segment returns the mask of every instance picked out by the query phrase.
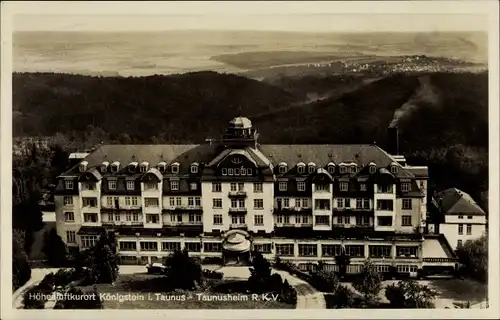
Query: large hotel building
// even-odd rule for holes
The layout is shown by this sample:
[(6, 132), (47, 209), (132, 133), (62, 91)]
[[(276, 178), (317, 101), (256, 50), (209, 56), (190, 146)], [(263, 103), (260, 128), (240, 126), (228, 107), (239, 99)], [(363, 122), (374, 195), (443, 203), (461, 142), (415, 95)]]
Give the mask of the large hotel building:
[(142, 264), (161, 261), (174, 250), (187, 248), (191, 255), (201, 259), (218, 258), (225, 264), (244, 263), (250, 259), (252, 250), (258, 250), (271, 260), (277, 257), (291, 261), (305, 270), (320, 261), (335, 270), (335, 257), (343, 250), (352, 258), (347, 272), (357, 272), (365, 259), (370, 258), (381, 272), (394, 266), (401, 272), (414, 272), (421, 268), (454, 268), (456, 260), (452, 250), (443, 234), (429, 234), (427, 225), (428, 168), (408, 166), (403, 156), (388, 153), (375, 144), (357, 145), (266, 145), (258, 143), (256, 131), (247, 117), (235, 117), (219, 141), (210, 141), (200, 145), (101, 145), (72, 168), (60, 176), (55, 190), (56, 230), (71, 250), (88, 248), (94, 244), (103, 229), (114, 231), (119, 244), (121, 264)]

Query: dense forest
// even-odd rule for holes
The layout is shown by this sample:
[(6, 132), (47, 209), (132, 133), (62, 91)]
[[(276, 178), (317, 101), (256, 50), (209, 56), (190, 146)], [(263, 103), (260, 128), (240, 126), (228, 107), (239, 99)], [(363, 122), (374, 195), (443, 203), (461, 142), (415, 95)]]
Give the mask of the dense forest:
[[(271, 82), (251, 80), (240, 76), (207, 72), (198, 72), (180, 75), (139, 77), (95, 77), (63, 74), (17, 73), (13, 75), (14, 136), (51, 136), (58, 134), (69, 141), (139, 143), (202, 143), (206, 137), (217, 138), (223, 132), (229, 120), (242, 110), (242, 114), (250, 118), (258, 129), (261, 143), (376, 143), (383, 147), (387, 147), (387, 127), (399, 112), (397, 124), (400, 132), (400, 150), (414, 164), (428, 164), (437, 189), (455, 186), (467, 191), (486, 208), (488, 180), (488, 73), (404, 73), (396, 74), (365, 84), (359, 79), (338, 76), (291, 78)], [(343, 87), (350, 86), (352, 90), (320, 101), (305, 103), (313, 90), (318, 94), (326, 94)]]

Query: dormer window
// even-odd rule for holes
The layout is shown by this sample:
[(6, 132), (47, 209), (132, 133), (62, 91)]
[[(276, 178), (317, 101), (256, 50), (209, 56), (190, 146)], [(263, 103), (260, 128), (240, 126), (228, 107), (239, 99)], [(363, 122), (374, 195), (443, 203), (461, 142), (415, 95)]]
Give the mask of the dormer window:
[(158, 170), (163, 173), (164, 172), (166, 171), (166, 163), (164, 162), (160, 162), (158, 165)]
[(147, 162), (142, 162), (140, 166), (140, 172), (144, 173), (147, 172), (149, 167), (149, 163)]
[(119, 171), (120, 163), (118, 162), (113, 162), (111, 166), (111, 172), (114, 172), (115, 173)]
[(198, 163), (193, 163), (190, 168), (191, 173), (195, 174), (198, 173), (198, 165), (199, 167)]
[(297, 164), (297, 171), (300, 175), (301, 174), (305, 173), (305, 165), (304, 163), (301, 163)]
[(402, 182), (401, 185), (401, 191), (404, 192), (409, 192), (411, 188), (411, 184), (408, 182)]
[(398, 168), (396, 164), (394, 163), (392, 163), (390, 169), (391, 173), (396, 174), (398, 172)]
[(179, 163), (175, 162), (177, 163), (173, 163), (171, 166), (171, 169), (172, 173), (176, 174), (179, 173)]
[(128, 169), (130, 173), (135, 173), (136, 171), (136, 167), (137, 169), (138, 164), (137, 162), (133, 162), (129, 164)]
[(311, 174), (315, 172), (315, 170), (316, 164), (312, 162), (308, 164), (308, 172)]
[(227, 175), (227, 169), (226, 168), (222, 168), (221, 173), (222, 171), (222, 175)]
[(369, 165), (369, 172), (370, 174), (374, 174), (375, 173), (377, 168), (376, 167), (376, 166), (372, 161)]
[(351, 165), (350, 168), (350, 172), (352, 173), (356, 173), (357, 171), (357, 165)]
[(108, 169), (109, 164), (110, 163), (106, 161), (102, 163), (101, 166), (101, 173), (106, 173)]
[(335, 173), (335, 164), (334, 164), (330, 162), (327, 166), (327, 169), (328, 173), (332, 174)]
[(282, 174), (286, 173), (287, 171), (287, 164), (283, 162), (279, 164), (279, 173)]
[(82, 161), (79, 166), (79, 171), (83, 173), (84, 172), (87, 170), (88, 162), (86, 161)]
[(346, 173), (347, 171), (347, 166), (346, 168), (345, 164), (341, 164), (339, 167), (339, 172), (342, 173)]

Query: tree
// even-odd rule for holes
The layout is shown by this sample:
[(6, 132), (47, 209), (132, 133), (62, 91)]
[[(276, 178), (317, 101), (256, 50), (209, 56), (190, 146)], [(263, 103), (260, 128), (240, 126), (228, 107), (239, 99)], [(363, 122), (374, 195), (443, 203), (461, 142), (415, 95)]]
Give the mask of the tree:
[(361, 272), (359, 276), (354, 279), (353, 284), (354, 288), (362, 294), (365, 302), (368, 305), (373, 302), (377, 301), (377, 296), (382, 288), (382, 275), (376, 271), (374, 266), (372, 262), (368, 259), (364, 264)]
[(31, 277), (31, 269), (28, 263), (27, 256), (24, 249), (24, 232), (19, 230), (13, 230), (12, 239), (12, 263), (13, 285), (13, 291), (24, 285)]
[(403, 280), (395, 284), (390, 285), (386, 287), (385, 294), (386, 298), (390, 301), (391, 306), (395, 308), (433, 308), (434, 306), (433, 300), (437, 297), (438, 293), (425, 285), (420, 285), (414, 280)]
[(90, 278), (92, 283), (113, 283), (117, 278), (119, 269), (118, 264), (118, 257), (116, 253), (116, 244), (113, 236), (108, 235), (108, 232), (104, 231), (101, 234), (96, 244), (89, 252), (84, 254), (85, 255), (84, 262), (85, 260), (91, 265), (89, 266), (90, 272)]
[(467, 241), (463, 246), (458, 248), (456, 252), (460, 263), (463, 265), (463, 272), (481, 281), (487, 282), (488, 273), (488, 240), (486, 232), (478, 239), (471, 241)]
[(52, 229), (49, 231), (45, 232), (44, 237), (44, 243), (43, 250), (45, 257), (52, 266), (59, 267), (64, 266), (67, 261), (67, 250), (66, 246), (61, 238), (57, 233), (56, 229)]
[(190, 290), (195, 288), (202, 282), (202, 269), (200, 264), (196, 260), (189, 256), (189, 250), (185, 249), (181, 251), (179, 249), (166, 258), (165, 264), (167, 268), (166, 276), (171, 287), (170, 289), (179, 289)]
[(355, 300), (355, 292), (348, 287), (343, 285), (339, 285), (333, 294), (332, 293), (331, 299), (333, 303), (333, 307), (336, 308), (349, 308), (353, 307)]

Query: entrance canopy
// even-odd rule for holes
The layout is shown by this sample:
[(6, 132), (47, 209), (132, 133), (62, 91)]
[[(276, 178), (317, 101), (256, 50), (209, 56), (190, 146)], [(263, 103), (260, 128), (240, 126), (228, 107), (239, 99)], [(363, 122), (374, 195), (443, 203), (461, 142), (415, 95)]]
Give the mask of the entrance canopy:
[(250, 240), (248, 239), (248, 235), (246, 232), (238, 230), (233, 230), (227, 234), (223, 242), (223, 249), (227, 251), (238, 252), (246, 252), (250, 250), (251, 244)]

